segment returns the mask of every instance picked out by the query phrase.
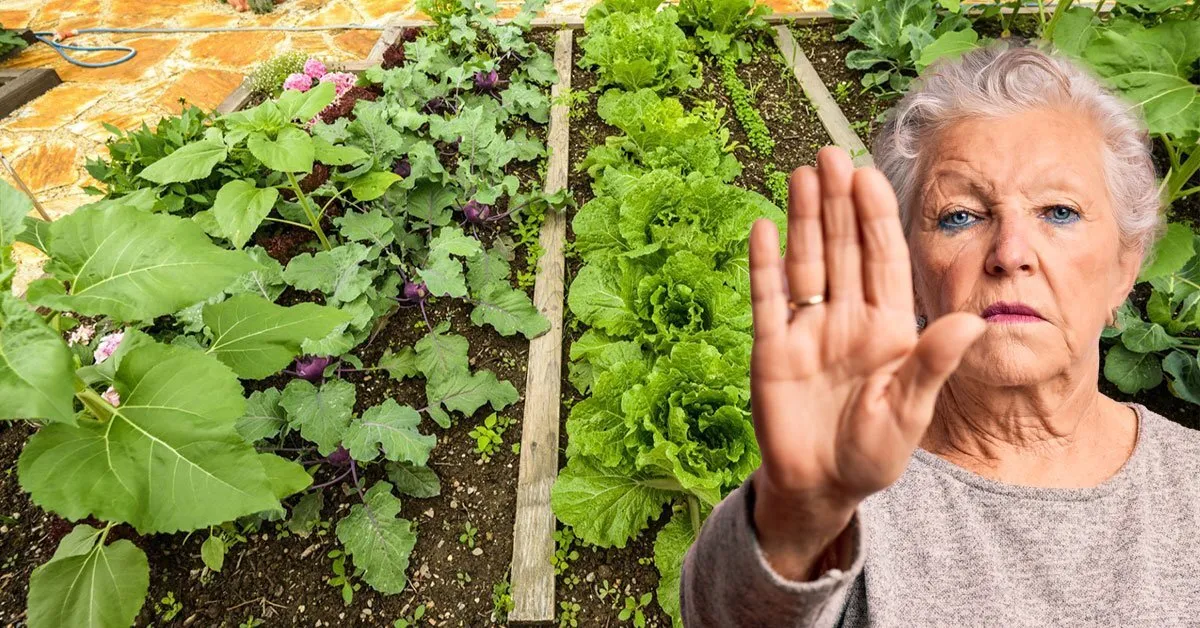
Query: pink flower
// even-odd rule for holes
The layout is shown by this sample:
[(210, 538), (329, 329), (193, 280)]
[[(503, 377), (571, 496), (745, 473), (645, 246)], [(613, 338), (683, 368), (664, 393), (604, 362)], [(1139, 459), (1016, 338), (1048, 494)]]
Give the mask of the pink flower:
[(98, 364), (109, 358), (118, 347), (122, 341), (124, 336), (124, 331), (120, 332), (109, 334), (101, 338), (98, 346), (94, 353), (95, 364)]
[(114, 388), (110, 386), (101, 396), (106, 402), (115, 407), (120, 406), (120, 399), (118, 391)]
[(68, 337), (68, 345), (86, 344), (90, 343), (95, 333), (95, 325), (80, 325), (71, 331)]
[(313, 79), (305, 74), (295, 73), (288, 76), (284, 82), (282, 87), (286, 90), (293, 90), (305, 92), (311, 88), (313, 84)]
[(321, 79), (327, 72), (327, 68), (320, 60), (313, 58), (309, 58), (305, 63), (303, 67), (304, 74), (314, 79)]
[(331, 82), (334, 84), (336, 97), (340, 97), (357, 84), (357, 76), (351, 73), (342, 72), (324, 74), (320, 79), (321, 83)]

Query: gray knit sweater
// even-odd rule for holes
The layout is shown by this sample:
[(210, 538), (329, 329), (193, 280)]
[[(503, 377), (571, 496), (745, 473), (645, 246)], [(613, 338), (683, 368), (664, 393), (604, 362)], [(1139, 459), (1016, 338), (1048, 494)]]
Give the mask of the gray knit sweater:
[(1136, 405), (1139, 427), (1133, 454), (1116, 474), (1097, 487), (1068, 489), (1023, 487), (989, 480), (918, 448), (898, 482), (861, 502), (850, 524), (857, 539), (850, 571), (831, 570), (812, 582), (787, 581), (769, 568), (757, 543), (752, 521), (753, 491), (749, 481), (722, 501), (707, 520), (684, 562), (681, 590), (684, 623), (688, 628), (750, 626), (783, 627), (1076, 626), (1200, 626), (1200, 435)]

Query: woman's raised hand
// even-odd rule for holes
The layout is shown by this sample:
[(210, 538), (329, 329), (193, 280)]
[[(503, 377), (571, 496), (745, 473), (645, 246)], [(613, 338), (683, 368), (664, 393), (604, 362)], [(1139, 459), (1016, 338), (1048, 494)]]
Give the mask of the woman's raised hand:
[(958, 313), (939, 318), (918, 338), (915, 325), (910, 258), (899, 216), (896, 196), (886, 178), (876, 168), (855, 169), (844, 150), (828, 146), (819, 152), (816, 166), (797, 169), (790, 179), (786, 254), (780, 259), (778, 233), (769, 220), (758, 220), (750, 234), (750, 264), (754, 333), (751, 367), (751, 405), (763, 462), (754, 479), (756, 492), (755, 521), (763, 549), (800, 573), (807, 572), (813, 558), (842, 531), (860, 500), (898, 480), (930, 422), (939, 390), (986, 324), (974, 314)]

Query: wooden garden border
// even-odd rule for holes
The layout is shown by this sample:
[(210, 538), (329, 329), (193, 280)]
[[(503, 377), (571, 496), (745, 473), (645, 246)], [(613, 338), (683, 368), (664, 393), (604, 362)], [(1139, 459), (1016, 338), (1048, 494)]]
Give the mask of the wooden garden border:
[[(543, 253), (539, 259), (533, 304), (550, 322), (550, 331), (530, 341), (522, 432), (511, 576), (511, 591), (514, 607), (509, 614), (509, 622), (553, 622), (555, 617), (555, 571), (551, 562), (554, 550), (553, 536), (556, 520), (550, 505), (551, 491), (558, 473), (561, 400), (565, 274), (564, 244), (566, 236), (566, 217), (562, 211), (547, 211), (539, 238)], [(554, 193), (567, 187), (569, 162), (569, 105), (555, 103), (552, 107), (547, 140), (549, 156), (545, 186), (546, 193)], [(559, 79), (552, 89), (552, 100), (571, 88), (573, 29), (563, 28), (557, 32), (554, 60)]]
[(857, 134), (850, 126), (849, 122), (837, 103), (831, 95), (823, 81), (804, 53), (796, 43), (788, 25), (780, 24), (773, 27), (775, 40), (786, 62), (792, 66), (795, 75), (804, 93), (812, 103), (822, 124), (835, 144), (849, 152), (856, 167), (873, 166), (873, 159), (869, 151)]
[(24, 104), (40, 96), (62, 82), (57, 73), (52, 69), (39, 68), (23, 70), (0, 70), (0, 119), (11, 113)]

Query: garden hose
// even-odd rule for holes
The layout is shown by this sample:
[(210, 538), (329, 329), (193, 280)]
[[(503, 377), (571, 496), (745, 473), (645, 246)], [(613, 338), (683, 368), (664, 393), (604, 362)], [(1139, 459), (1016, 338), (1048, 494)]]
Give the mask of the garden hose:
[[(138, 53), (134, 47), (114, 45), (108, 46), (77, 46), (64, 43), (69, 38), (84, 34), (165, 34), (247, 32), (263, 31), (286, 32), (308, 32), (330, 30), (384, 30), (383, 26), (352, 23), (348, 24), (317, 26), (302, 26), (282, 27), (278, 26), (246, 27), (159, 28), (88, 28), (57, 31), (41, 31), (33, 33), (37, 40), (48, 45), (67, 62), (80, 67), (89, 68), (103, 68), (115, 66), (130, 60)], [(95, 63), (83, 61), (72, 56), (66, 51), (90, 53), (113, 51), (126, 53), (121, 58), (111, 61)]]

